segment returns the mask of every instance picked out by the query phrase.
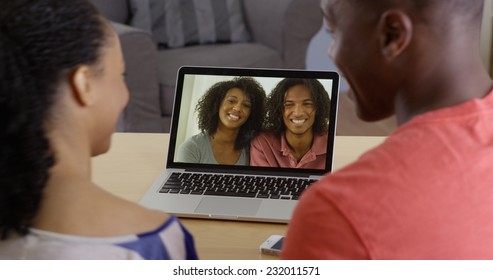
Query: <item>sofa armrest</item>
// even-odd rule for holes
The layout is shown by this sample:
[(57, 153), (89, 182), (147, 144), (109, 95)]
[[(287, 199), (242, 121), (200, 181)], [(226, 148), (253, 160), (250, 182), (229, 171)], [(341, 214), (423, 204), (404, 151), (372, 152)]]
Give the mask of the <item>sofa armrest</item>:
[(244, 0), (243, 3), (247, 24), (251, 32), (254, 41), (265, 45), (278, 51), (281, 55), (283, 62), (285, 68), (295, 68), (302, 69), (306, 68), (306, 55), (309, 43), (313, 37), (320, 29), (322, 25), (323, 18), (320, 8), (320, 0)]
[(123, 131), (142, 132), (146, 132), (161, 131), (161, 120), (159, 89), (157, 75), (157, 51), (154, 43), (149, 34), (142, 30), (122, 24), (111, 22), (120, 39), (126, 70), (126, 81), (130, 96), (128, 104), (124, 110), (118, 129)]

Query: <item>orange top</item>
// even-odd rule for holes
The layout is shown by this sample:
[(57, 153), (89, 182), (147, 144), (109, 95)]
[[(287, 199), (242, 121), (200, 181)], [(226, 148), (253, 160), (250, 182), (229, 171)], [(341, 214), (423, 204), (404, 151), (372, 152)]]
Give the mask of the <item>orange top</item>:
[(280, 137), (276, 136), (271, 132), (261, 132), (258, 136), (251, 141), (250, 160), (250, 165), (255, 166), (282, 167), (295, 168), (321, 169), (325, 169), (327, 148), (328, 136), (327, 134), (314, 136), (312, 146), (298, 163), (292, 154), (284, 136)]
[(482, 99), (476, 99), (457, 106), (430, 112), (417, 116), (399, 128), (380, 146), (366, 153), (354, 163), (339, 171), (327, 176), (313, 185), (303, 194), (290, 222), (281, 257), (285, 259), (493, 259), (493, 93)]

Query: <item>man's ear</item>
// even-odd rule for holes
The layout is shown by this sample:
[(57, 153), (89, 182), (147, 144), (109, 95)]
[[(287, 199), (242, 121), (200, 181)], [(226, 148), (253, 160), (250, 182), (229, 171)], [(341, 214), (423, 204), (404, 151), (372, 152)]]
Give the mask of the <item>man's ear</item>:
[(389, 10), (382, 14), (378, 23), (378, 28), (380, 36), (380, 48), (383, 56), (388, 59), (392, 59), (400, 55), (410, 44), (413, 34), (413, 24), (411, 19), (408, 14), (401, 10)]
[(93, 82), (94, 76), (93, 78), (91, 70), (87, 65), (83, 65), (76, 68), (71, 77), (71, 86), (74, 98), (79, 105), (84, 107), (89, 106), (93, 104), (95, 100), (95, 96), (94, 91)]

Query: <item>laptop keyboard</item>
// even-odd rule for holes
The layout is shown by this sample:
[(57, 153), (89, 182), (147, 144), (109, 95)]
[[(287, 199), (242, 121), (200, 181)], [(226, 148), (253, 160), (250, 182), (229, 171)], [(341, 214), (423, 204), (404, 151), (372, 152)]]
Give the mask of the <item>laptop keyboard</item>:
[(229, 196), (251, 198), (280, 199), (289, 200), (298, 200), (300, 195), (308, 186), (317, 181), (312, 179), (289, 178), (281, 177), (269, 177), (242, 175), (229, 175), (173, 172), (160, 190), (160, 193), (200, 195)]

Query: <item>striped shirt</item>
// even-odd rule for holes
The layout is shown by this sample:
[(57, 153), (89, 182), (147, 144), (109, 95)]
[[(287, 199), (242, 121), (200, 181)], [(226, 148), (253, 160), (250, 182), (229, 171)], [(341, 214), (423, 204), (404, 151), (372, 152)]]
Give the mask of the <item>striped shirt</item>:
[(104, 259), (135, 259), (158, 260), (181, 259), (198, 259), (194, 244), (193, 238), (175, 216), (171, 216), (165, 223), (155, 230), (140, 234), (110, 237), (87, 237), (62, 234), (34, 229), (26, 236), (11, 238), (0, 242), (0, 259), (95, 259), (99, 260)]

